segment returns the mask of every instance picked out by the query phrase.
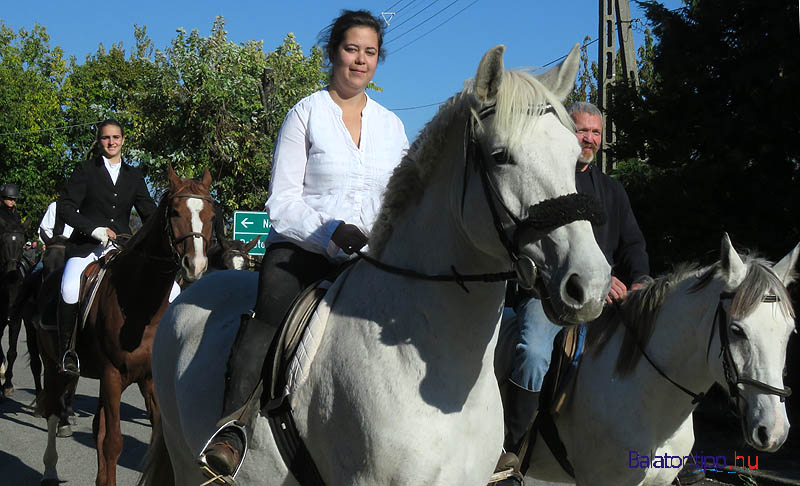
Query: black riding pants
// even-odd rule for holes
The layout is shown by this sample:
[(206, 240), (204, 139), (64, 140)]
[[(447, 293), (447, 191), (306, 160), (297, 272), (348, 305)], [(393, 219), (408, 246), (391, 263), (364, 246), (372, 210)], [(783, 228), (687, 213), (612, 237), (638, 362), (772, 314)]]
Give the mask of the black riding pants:
[(241, 407), (256, 387), (262, 375), (262, 364), (265, 360), (273, 331), (279, 327), (294, 300), (306, 287), (323, 278), (333, 275), (337, 267), (322, 255), (310, 252), (290, 243), (276, 243), (268, 247), (262, 261), (259, 277), (257, 301), (254, 310), (256, 319), (243, 319), (229, 358), (226, 377), (225, 396), (223, 406), (223, 417), (227, 417)]

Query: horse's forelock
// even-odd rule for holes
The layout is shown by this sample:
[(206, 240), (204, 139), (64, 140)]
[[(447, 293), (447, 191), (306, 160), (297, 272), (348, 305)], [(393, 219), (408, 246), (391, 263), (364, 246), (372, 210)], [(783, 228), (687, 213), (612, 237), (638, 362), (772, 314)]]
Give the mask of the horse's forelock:
[(744, 262), (749, 266), (745, 278), (737, 289), (731, 305), (730, 315), (734, 319), (741, 319), (752, 313), (762, 301), (765, 294), (773, 293), (779, 298), (779, 305), (785, 314), (794, 318), (795, 314), (789, 293), (778, 276), (772, 271), (770, 262), (760, 258), (750, 258)]

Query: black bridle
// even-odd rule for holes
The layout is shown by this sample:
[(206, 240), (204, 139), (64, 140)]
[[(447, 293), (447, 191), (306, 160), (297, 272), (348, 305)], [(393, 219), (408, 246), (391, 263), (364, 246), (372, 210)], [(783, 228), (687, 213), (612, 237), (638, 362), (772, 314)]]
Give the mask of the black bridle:
[[(731, 323), (728, 314), (723, 305), (723, 300), (732, 300), (736, 292), (721, 292), (714, 316), (707, 346), (707, 361), (710, 352), (710, 348), (713, 340), (715, 328), (718, 328), (720, 340), (720, 352), (719, 356), (722, 360), (724, 375), (731, 397), (736, 399), (737, 405), (741, 395), (738, 385), (740, 384), (754, 387), (766, 394), (779, 395), (781, 403), (793, 393), (790, 387), (777, 388), (760, 381), (750, 378), (741, 376), (731, 353), (728, 332)], [(638, 349), (652, 367), (664, 378), (683, 392), (691, 397), (693, 406), (705, 397), (705, 392), (697, 393), (692, 392), (669, 377), (648, 355), (646, 351), (639, 342), (637, 334), (632, 330), (620, 309), (619, 304), (615, 300), (615, 305), (627, 332), (634, 336)], [(766, 294), (762, 297), (761, 302), (768, 303), (777, 303), (780, 299), (776, 294)]]
[[(486, 155), (476, 136), (476, 121), (481, 121), (496, 113), (496, 105), (492, 104), (482, 109), (466, 123), (464, 142), (465, 163), (461, 209), (463, 215), (469, 169), (471, 165), (480, 175), (484, 195), (492, 216), (493, 224), (500, 240), (507, 252), (511, 261), (513, 270), (495, 273), (460, 275), (452, 264), (450, 274), (430, 275), (389, 265), (371, 257), (358, 250), (354, 250), (360, 257), (383, 271), (416, 279), (434, 281), (454, 281), (467, 293), (465, 282), (471, 281), (492, 282), (515, 280), (524, 288), (532, 288), (537, 278), (538, 270), (536, 264), (530, 257), (520, 254), (519, 245), (521, 232), (527, 230), (536, 230), (535, 236), (530, 241), (537, 241), (556, 228), (578, 220), (587, 220), (595, 224), (603, 224), (605, 216), (598, 202), (593, 196), (585, 194), (569, 194), (546, 200), (530, 207), (527, 218), (522, 220), (509, 209), (490, 177)], [(512, 233), (510, 237), (502, 220), (498, 206), (511, 222)], [(555, 113), (554, 106), (547, 104), (543, 113)]]

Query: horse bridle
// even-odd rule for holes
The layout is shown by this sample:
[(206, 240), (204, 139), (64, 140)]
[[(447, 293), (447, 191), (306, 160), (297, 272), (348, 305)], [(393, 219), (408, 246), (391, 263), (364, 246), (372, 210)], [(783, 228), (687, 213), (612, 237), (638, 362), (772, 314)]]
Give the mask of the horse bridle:
[[(165, 220), (166, 230), (169, 236), (169, 245), (173, 261), (175, 262), (176, 266), (180, 266), (181, 255), (177, 250), (176, 246), (182, 243), (189, 238), (202, 238), (204, 245), (204, 249), (207, 249), (210, 243), (209, 239), (205, 237), (202, 233), (196, 232), (190, 232), (183, 235), (179, 238), (175, 237), (170, 216), (171, 204), (165, 204)], [(183, 193), (172, 195), (169, 199), (184, 198), (197, 198), (213, 204), (215, 201), (210, 196), (191, 193)]]
[[(791, 387), (786, 386), (781, 389), (751, 378), (741, 376), (731, 353), (728, 333), (729, 321), (729, 316), (723, 305), (723, 300), (730, 300), (734, 298), (736, 292), (721, 292), (713, 320), (707, 348), (707, 361), (709, 355), (715, 329), (719, 320), (720, 353), (719, 355), (722, 359), (724, 375), (731, 397), (736, 399), (738, 412), (738, 402), (741, 396), (738, 384), (753, 386), (766, 394), (778, 395), (783, 403), (792, 393)], [(691, 397), (693, 405), (705, 398), (705, 392), (697, 393), (692, 392), (669, 377), (648, 355), (646, 351), (639, 342), (637, 334), (632, 330), (620, 309), (618, 302), (614, 301), (626, 330), (633, 335), (640, 352), (655, 370), (664, 378), (683, 392)], [(761, 303), (776, 303), (780, 300), (777, 295), (768, 293), (762, 296)]]
[[(465, 161), (461, 209), (463, 216), (464, 204), (468, 179), (468, 170), (471, 165), (480, 173), (484, 195), (492, 216), (493, 224), (500, 240), (511, 260), (513, 270), (495, 273), (460, 275), (452, 265), (450, 274), (430, 275), (385, 264), (365, 254), (359, 250), (355, 251), (362, 259), (387, 272), (422, 280), (445, 281), (454, 281), (468, 293), (465, 282), (470, 281), (495, 282), (499, 281), (516, 280), (521, 287), (528, 289), (532, 288), (538, 275), (537, 265), (529, 256), (519, 254), (520, 232), (531, 229), (536, 231), (535, 237), (530, 241), (537, 241), (556, 228), (578, 220), (587, 220), (594, 224), (601, 224), (605, 222), (605, 214), (594, 196), (574, 193), (560, 196), (542, 201), (530, 207), (527, 218), (521, 219), (509, 209), (490, 177), (485, 153), (475, 135), (476, 122), (481, 121), (496, 113), (496, 104), (491, 104), (480, 110), (476, 116), (470, 117), (466, 124), (464, 142)], [(508, 234), (497, 208), (498, 204), (503, 212), (512, 222), (512, 236)], [(543, 113), (555, 113), (554, 106), (547, 104)]]

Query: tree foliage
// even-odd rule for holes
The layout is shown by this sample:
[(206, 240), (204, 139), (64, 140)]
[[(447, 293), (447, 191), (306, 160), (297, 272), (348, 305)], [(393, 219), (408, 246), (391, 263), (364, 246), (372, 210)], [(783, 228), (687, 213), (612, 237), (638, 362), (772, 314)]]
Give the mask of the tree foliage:
[(0, 21), (0, 107), (0, 140), (0, 183), (13, 182), (21, 185), (20, 211), (29, 224), (31, 237), (48, 203), (56, 197), (75, 165), (88, 157), (94, 138), (92, 124), (107, 118), (117, 118), (126, 129), (125, 157), (143, 169), (155, 193), (166, 187), (166, 167), (169, 162), (181, 175), (197, 176), (208, 166), (214, 177), (214, 193), (228, 218), (235, 209), (260, 210), (266, 198), (274, 141), (286, 113), (297, 101), (323, 86), (325, 79), (321, 50), (315, 47), (307, 57), (291, 32), (273, 51), (265, 52), (261, 42), (253, 41), (237, 44), (228, 39), (224, 18), (217, 16), (207, 37), (179, 29), (175, 38), (163, 49), (155, 49), (144, 26), (134, 26), (135, 44), (128, 54), (120, 41), (107, 49), (102, 45), (80, 63), (75, 58), (65, 61), (60, 47), (50, 48), (50, 40), (43, 25), (13, 32)]
[(0, 165), (1, 183), (12, 182), (18, 184), (21, 190), (18, 206), (24, 223), (29, 230), (38, 226), (38, 219), (55, 193), (52, 181), (61, 179), (60, 164), (65, 147), (65, 135), (57, 131), (39, 131), (62, 125), (62, 100), (60, 92), (67, 73), (67, 67), (60, 47), (51, 48), (45, 28), (37, 24), (31, 30), (21, 29), (16, 33), (0, 22), (0, 107)]
[(800, 87), (800, 57), (787, 53), (787, 39), (797, 38), (797, 3), (785, 0), (775, 2), (708, 0), (689, 1), (684, 9), (671, 11), (652, 1), (642, 3), (658, 42), (652, 48), (653, 73), (638, 91), (631, 86), (618, 86), (611, 111), (619, 131), (613, 155), (619, 160), (632, 160), (621, 172), (646, 237), (655, 268), (663, 268), (670, 262), (692, 259), (717, 246), (722, 232), (727, 230), (734, 240), (749, 247), (758, 247), (770, 257), (780, 257), (800, 239), (797, 215), (800, 210), (800, 191), (798, 187), (798, 156), (793, 146), (800, 137), (800, 113), (790, 105)]

